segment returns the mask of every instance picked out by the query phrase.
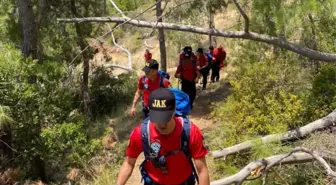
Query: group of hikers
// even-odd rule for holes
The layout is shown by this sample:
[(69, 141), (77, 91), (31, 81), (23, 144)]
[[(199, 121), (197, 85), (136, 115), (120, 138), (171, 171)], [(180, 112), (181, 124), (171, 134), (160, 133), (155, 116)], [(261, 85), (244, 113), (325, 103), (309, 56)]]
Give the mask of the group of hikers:
[(145, 66), (143, 70), (146, 74), (139, 77), (138, 83), (131, 110), (131, 115), (135, 116), (137, 102), (142, 96), (142, 102), (143, 122), (132, 130), (126, 152), (126, 157), (119, 171), (117, 181), (117, 185), (125, 185), (131, 175), (135, 165), (137, 157), (143, 152), (145, 159), (140, 166), (140, 171), (145, 185), (194, 185), (197, 181), (199, 185), (210, 185), (209, 173), (205, 157), (208, 152), (207, 148), (203, 145), (203, 137), (202, 133), (198, 127), (187, 118), (193, 107), (193, 102), (196, 95), (196, 85), (201, 77), (203, 78), (202, 83), (204, 89), (206, 89), (207, 79), (211, 69), (211, 82), (219, 81), (219, 71), (223, 67), (226, 54), (223, 47), (209, 47), (209, 52), (204, 52), (202, 48), (198, 48), (195, 55), (190, 46), (185, 46), (179, 57), (179, 62), (174, 77), (178, 78), (181, 85), (181, 89), (171, 87), (170, 76), (167, 72), (160, 70), (158, 62), (152, 58), (152, 54), (147, 49), (145, 55)]

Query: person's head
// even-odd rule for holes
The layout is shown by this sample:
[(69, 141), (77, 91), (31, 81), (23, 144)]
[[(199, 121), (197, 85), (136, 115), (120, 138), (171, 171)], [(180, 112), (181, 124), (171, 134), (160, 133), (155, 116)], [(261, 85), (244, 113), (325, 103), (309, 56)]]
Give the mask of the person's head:
[(174, 123), (173, 119), (175, 114), (175, 110), (176, 106), (174, 93), (169, 90), (170, 89), (164, 88), (160, 88), (155, 90), (149, 95), (148, 101), (149, 111), (149, 118), (152, 123), (154, 123), (159, 132), (165, 134), (170, 131), (171, 128), (174, 127)]
[(185, 46), (183, 50), (183, 57), (186, 58), (191, 58), (192, 56), (192, 47), (188, 46)]
[(214, 47), (213, 46), (209, 46), (209, 51), (213, 51), (214, 49)]
[(203, 48), (198, 48), (196, 53), (197, 57), (200, 57), (203, 53)]
[(145, 73), (146, 77), (150, 78), (156, 76), (157, 74), (158, 68), (159, 70), (159, 65), (157, 61), (153, 59), (152, 59), (148, 62), (146, 62), (146, 64), (144, 68), (142, 69)]

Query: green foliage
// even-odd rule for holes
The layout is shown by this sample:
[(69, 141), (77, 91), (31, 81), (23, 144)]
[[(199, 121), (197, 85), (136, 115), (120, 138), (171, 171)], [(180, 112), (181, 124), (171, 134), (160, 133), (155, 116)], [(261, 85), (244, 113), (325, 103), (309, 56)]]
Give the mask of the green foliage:
[(250, 136), (263, 135), (275, 133), (280, 133), (292, 128), (302, 125), (301, 117), (304, 110), (304, 103), (298, 94), (301, 92), (299, 84), (307, 79), (294, 78), (292, 77), (305, 71), (300, 70), (295, 62), (289, 61), (269, 59), (263, 61), (248, 63), (244, 62), (239, 68), (239, 72), (230, 79), (232, 86), (232, 94), (225, 102), (217, 104), (213, 115), (220, 120), (227, 131), (226, 135), (225, 146), (231, 145), (246, 139)]
[(308, 110), (306, 115), (307, 121), (312, 121), (320, 118), (325, 116), (334, 110), (336, 106), (336, 74), (335, 67), (332, 65), (326, 65), (328, 66), (324, 66), (320, 72), (315, 78), (312, 85), (312, 89), (307, 99), (307, 103)]
[(136, 89), (136, 82), (137, 82), (135, 74), (122, 74), (116, 77), (115, 77), (108, 73), (104, 67), (98, 67), (93, 73), (91, 77), (91, 84), (90, 88), (92, 99), (94, 100), (93, 111), (94, 116), (97, 116), (107, 114), (117, 110), (121, 105), (127, 104), (131, 102), (134, 94), (134, 89)]
[(83, 164), (83, 162), (87, 161), (100, 149), (101, 145), (99, 140), (88, 140), (85, 130), (82, 123), (65, 123), (58, 125), (56, 125), (52, 128), (46, 128), (42, 130), (41, 136), (44, 142), (45, 148), (46, 159), (49, 161), (53, 161), (55, 164), (60, 163), (67, 166), (78, 167)]
[(13, 117), (12, 119), (9, 115), (10, 109), (8, 106), (1, 106), (0, 104), (0, 130), (3, 129), (3, 128), (8, 126), (14, 122)]

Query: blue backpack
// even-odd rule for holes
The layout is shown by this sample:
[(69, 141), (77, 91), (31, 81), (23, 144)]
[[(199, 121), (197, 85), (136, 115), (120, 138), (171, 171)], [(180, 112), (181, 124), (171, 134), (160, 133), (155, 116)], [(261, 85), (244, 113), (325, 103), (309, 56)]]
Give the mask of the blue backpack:
[(174, 88), (168, 88), (173, 92), (175, 96), (176, 102), (176, 110), (175, 114), (182, 120), (183, 127), (180, 139), (180, 147), (178, 150), (170, 151), (165, 154), (161, 156), (157, 156), (155, 149), (155, 142), (151, 144), (150, 141), (150, 133), (149, 135), (150, 121), (148, 116), (144, 121), (141, 126), (141, 133), (143, 150), (145, 159), (139, 167), (142, 177), (141, 183), (144, 179), (147, 183), (151, 183), (152, 181), (144, 168), (144, 163), (147, 161), (152, 161), (153, 165), (157, 165), (165, 172), (169, 173), (165, 165), (164, 165), (166, 161), (166, 157), (177, 154), (177, 153), (182, 152), (184, 153), (190, 163), (193, 170), (193, 175), (198, 183), (198, 176), (194, 165), (192, 159), (189, 147), (189, 143), (191, 124), (190, 120), (187, 117), (190, 111), (189, 96), (182, 91), (178, 89)]
[(212, 56), (209, 52), (205, 52), (207, 53), (203, 53), (207, 56), (208, 60), (208, 65), (211, 65), (212, 63)]
[(165, 78), (169, 80), (170, 79), (170, 75), (166, 72), (162, 70), (158, 70), (158, 73)]

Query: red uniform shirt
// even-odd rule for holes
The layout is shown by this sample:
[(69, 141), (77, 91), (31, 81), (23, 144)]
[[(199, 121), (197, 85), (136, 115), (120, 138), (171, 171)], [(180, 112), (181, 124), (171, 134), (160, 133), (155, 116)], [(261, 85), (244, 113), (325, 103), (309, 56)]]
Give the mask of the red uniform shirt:
[(201, 56), (200, 54), (200, 57), (198, 59), (200, 67), (202, 67), (206, 65), (207, 65), (207, 61), (208, 63), (207, 58), (203, 53)]
[[(168, 170), (168, 174), (162, 173), (161, 169), (155, 168), (151, 162), (146, 162), (144, 165), (146, 171), (152, 180), (160, 184), (170, 185), (174, 185), (179, 184), (183, 182), (191, 175), (192, 171), (192, 167), (190, 163), (182, 151), (174, 155), (171, 155), (166, 158), (166, 162)], [(182, 119), (175, 117), (176, 125), (175, 129), (170, 135), (166, 136), (160, 134), (153, 123), (150, 124), (149, 134), (151, 143), (154, 142), (158, 142), (161, 147), (159, 152), (160, 156), (165, 154), (170, 151), (178, 150), (180, 147), (180, 138), (182, 130)], [(199, 128), (195, 125), (191, 123), (189, 146), (192, 158), (197, 159), (205, 157), (208, 151), (203, 144), (203, 137), (201, 132)], [(130, 141), (126, 151), (126, 156), (132, 158), (137, 158), (143, 150), (142, 146), (141, 133), (141, 125), (139, 125), (132, 132), (130, 137)]]
[(150, 53), (145, 53), (144, 56), (146, 61), (148, 61), (152, 59), (152, 54)]
[(183, 64), (183, 71), (181, 71), (181, 64), (177, 67), (176, 74), (177, 74), (181, 73), (182, 77), (187, 80), (192, 81), (194, 81), (197, 76), (197, 71), (199, 71), (199, 70), (196, 64), (193, 65), (191, 61), (190, 60), (188, 61), (184, 61)]
[[(157, 76), (155, 80), (153, 81), (152, 81), (148, 78), (145, 79), (145, 85), (149, 86), (147, 87), (149, 88), (145, 88), (143, 83), (143, 79), (144, 75), (141, 76), (138, 80), (138, 89), (140, 89), (144, 91), (143, 94), (143, 100), (146, 107), (148, 107), (148, 98), (151, 92), (155, 90), (156, 89), (160, 88), (160, 76), (158, 73)], [(163, 86), (166, 88), (168, 88), (170, 84), (170, 83), (165, 77), (163, 80)]]

